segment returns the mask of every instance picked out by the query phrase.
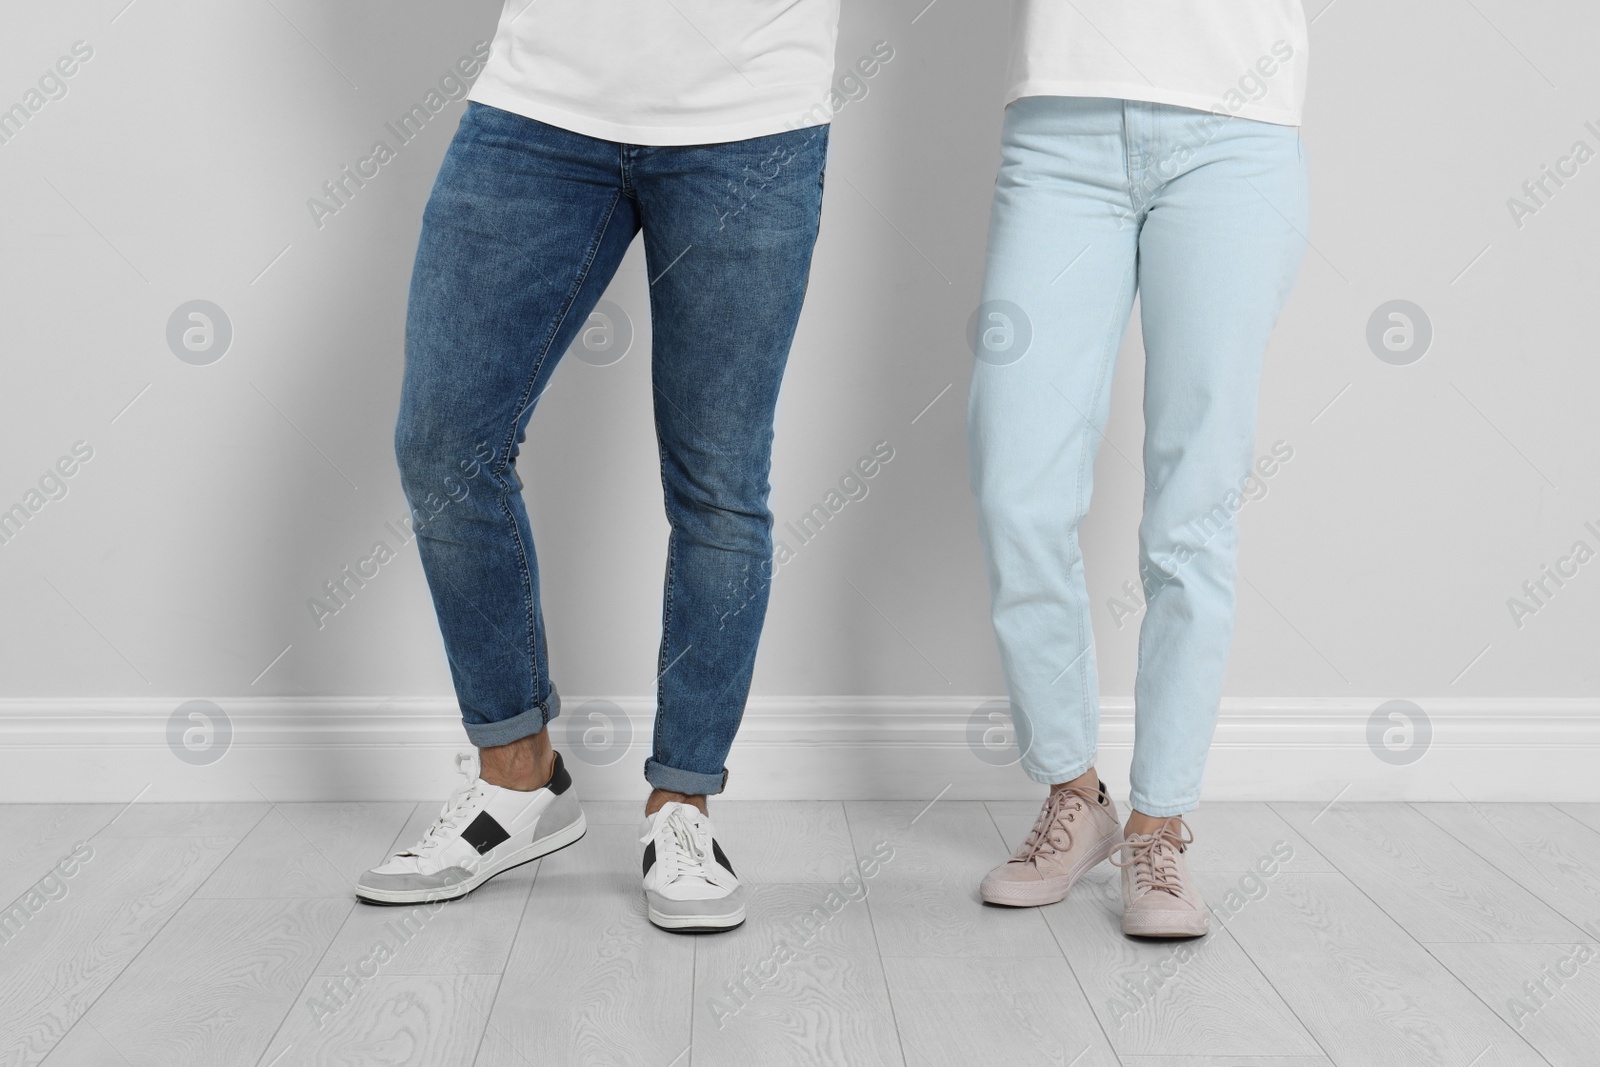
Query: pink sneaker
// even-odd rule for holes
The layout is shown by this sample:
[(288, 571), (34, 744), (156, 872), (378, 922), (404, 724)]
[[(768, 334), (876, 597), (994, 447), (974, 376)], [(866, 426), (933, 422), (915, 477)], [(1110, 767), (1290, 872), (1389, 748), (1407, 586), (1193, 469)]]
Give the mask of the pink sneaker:
[(1053, 792), (1046, 800), (1030, 834), (1011, 859), (991, 871), (981, 883), (980, 896), (987, 903), (1017, 907), (1041, 906), (1062, 900), (1075, 882), (1088, 870), (1108, 857), (1123, 840), (1117, 811), (1102, 781), (1097, 787), (1073, 787)]
[(1191, 832), (1181, 817), (1173, 817), (1162, 828), (1149, 835), (1130, 835), (1118, 846), (1128, 854), (1125, 861), (1112, 860), (1113, 865), (1122, 869), (1123, 931), (1128, 935), (1151, 937), (1199, 937), (1209, 931), (1209, 912), (1194, 885), (1187, 866), (1186, 845), (1194, 840)]

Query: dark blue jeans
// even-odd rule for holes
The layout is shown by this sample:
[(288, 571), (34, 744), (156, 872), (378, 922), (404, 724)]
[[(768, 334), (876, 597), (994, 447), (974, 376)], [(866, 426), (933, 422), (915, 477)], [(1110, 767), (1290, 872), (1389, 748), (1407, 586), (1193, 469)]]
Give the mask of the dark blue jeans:
[(819, 222), (827, 126), (722, 144), (672, 147), (630, 145), (594, 139), (474, 102), (468, 105), (426, 207), (409, 298), (405, 374), (396, 438), (398, 461), (468, 736), (478, 747), (506, 744), (544, 729), (561, 709), (548, 669), (536, 558), (515, 464), (534, 405), (641, 228), (650, 278), (654, 407), (669, 534), (653, 750), (644, 768), (652, 786), (689, 794), (721, 792), (725, 765), (747, 699), (771, 578), (770, 458), (776, 400), (806, 287)]

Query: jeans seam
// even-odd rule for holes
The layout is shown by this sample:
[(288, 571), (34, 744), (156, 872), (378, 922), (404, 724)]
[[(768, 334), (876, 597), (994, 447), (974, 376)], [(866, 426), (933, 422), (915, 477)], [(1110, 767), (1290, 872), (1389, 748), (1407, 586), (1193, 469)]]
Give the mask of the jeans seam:
[[(504, 485), (504, 475), (511, 465), (511, 451), (523, 413), (528, 409), (530, 396), (549, 355), (551, 346), (588, 277), (622, 194), (618, 192), (608, 206), (557, 315), (553, 317), (541, 350), (532, 367), (514, 416), (507, 430), (495, 473)], [(522, 541), (520, 529), (503, 495), (500, 508), (510, 527), (522, 577), (528, 641), (527, 655), (531, 674), (532, 692), (544, 718), (548, 724), (548, 700), (538, 699), (538, 687), (541, 680), (537, 652), (541, 627), (539, 623), (541, 613), (533, 586), (527, 547)]]
[(656, 682), (656, 712), (652, 743), (652, 757), (661, 762), (657, 756), (664, 734), (664, 681), (670, 644), (673, 607), (672, 593), (677, 543), (677, 532), (670, 513), (670, 492), (666, 487), (667, 483), (665, 446), (662, 437), (661, 420), (659, 416), (655, 420), (658, 461), (658, 475), (663, 486), (664, 504), (668, 510), (669, 532), (663, 591), (662, 637), (658, 654), (658, 670)]
[(653, 752), (658, 751), (664, 734), (664, 691), (667, 656), (670, 645), (673, 604), (672, 593), (672, 582), (676, 559), (676, 532), (670, 532), (669, 538), (663, 594), (663, 614), (662, 639), (658, 657), (658, 674), (656, 682), (657, 713), (652, 747)]
[(1124, 151), (1124, 163), (1126, 190), (1131, 212), (1137, 212), (1138, 206), (1136, 193), (1135, 162), (1134, 154), (1129, 133), (1131, 128), (1129, 111), (1130, 107), (1129, 101), (1123, 99), (1121, 110), (1121, 138)]
[[(1090, 503), (1083, 499), (1083, 486), (1090, 455), (1093, 450), (1094, 418), (1095, 407), (1091, 406), (1085, 417), (1085, 431), (1086, 446), (1081, 453), (1075, 488), (1074, 515), (1086, 515)], [(1093, 393), (1092, 404), (1098, 404), (1101, 391), (1104, 387), (1108, 370), (1115, 363), (1117, 348), (1110, 343), (1117, 328), (1115, 307), (1112, 320), (1107, 325), (1103, 336), (1102, 349), (1104, 353)], [(1097, 734), (1091, 738), (1089, 728), (1090, 716), (1084, 713), (1080, 718), (1081, 740), (1087, 753), (1097, 748)], [(1088, 689), (1088, 663), (1080, 671), (1081, 683), (1081, 707), (1087, 709), (1090, 705), (1091, 695)], [(1081, 656), (1089, 655), (1086, 640), (1092, 640), (1092, 632), (1085, 638), (1082, 614), (1076, 620)], [(1133, 262), (1124, 271), (1124, 284), (1137, 267), (1137, 242)], [(1080, 564), (1082, 559), (1081, 542), (1076, 552)], [(1094, 698), (1097, 707), (1097, 693)]]

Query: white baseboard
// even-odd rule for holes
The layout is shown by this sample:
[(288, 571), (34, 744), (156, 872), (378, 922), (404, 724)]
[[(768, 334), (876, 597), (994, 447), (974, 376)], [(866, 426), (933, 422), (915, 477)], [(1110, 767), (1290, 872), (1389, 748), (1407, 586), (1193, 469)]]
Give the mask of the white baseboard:
[[(182, 761), (167, 744), (169, 720), (181, 700), (0, 699), (0, 801), (11, 802), (218, 801), (403, 800), (442, 798), (453, 779), (452, 753), (469, 747), (450, 699), (340, 698), (220, 699), (233, 735), (221, 758), (205, 766)], [(1489, 800), (1600, 801), (1600, 699), (1418, 699), (1433, 732), (1422, 758), (1403, 766), (1384, 762), (1368, 743), (1368, 723), (1382, 699), (1271, 699), (1226, 700), (1209, 760), (1206, 800), (1360, 800)], [(730, 762), (729, 799), (915, 799), (1032, 799), (1042, 792), (1002, 755), (987, 762), (968, 745), (973, 713), (984, 698), (821, 697), (752, 699)], [(585, 799), (638, 799), (646, 792), (641, 773), (650, 735), (651, 703), (619, 697), (631, 728), (631, 743), (586, 758), (574, 726), (593, 728), (592, 741), (605, 745), (604, 723), (577, 714), (600, 706), (569, 697), (555, 736)], [(1119, 796), (1125, 796), (1132, 737), (1131, 700), (1108, 700), (1102, 714), (1100, 772)]]

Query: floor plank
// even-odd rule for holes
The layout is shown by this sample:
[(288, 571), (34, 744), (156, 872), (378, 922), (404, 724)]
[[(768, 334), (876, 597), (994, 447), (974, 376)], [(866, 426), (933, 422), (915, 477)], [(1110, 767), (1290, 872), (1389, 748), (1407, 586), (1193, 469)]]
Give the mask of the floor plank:
[(398, 832), (417, 807), (412, 802), (282, 803), (264, 815), (235, 851), (196, 895), (204, 897), (323, 897), (350, 898), (356, 877), (388, 856)]
[(734, 931), (697, 937), (692, 1060), (695, 1067), (746, 1067), (750, 1065), (902, 1065), (902, 1058), (882, 967), (861, 888), (871, 883), (852, 882), (849, 889), (812, 884), (751, 886), (745, 924)]
[(92, 839), (88, 856), (63, 883), (65, 894), (41, 906), (0, 949), (5, 966), (0, 969), (0, 1064), (11, 1067), (36, 1064), (65, 1035), (130, 962), (170, 920), (238, 842), (235, 838), (183, 838)]
[(1333, 872), (1336, 867), (1268, 804), (1256, 802), (1203, 803), (1186, 818), (1196, 839), (1189, 849), (1190, 867), (1197, 872), (1219, 872), (1242, 873), (1253, 870), (1260, 871), (1275, 858), (1299, 872)]
[(44, 877), (80, 842), (93, 838), (125, 806), (108, 804), (9, 804), (0, 806), (0, 826), (5, 827), (8, 839), (6, 862), (0, 866), (0, 901), (10, 902)]
[(688, 1057), (679, 1058), (689, 1046), (696, 936), (671, 934), (654, 928), (646, 917), (640, 882), (640, 847), (633, 826), (592, 825), (582, 842), (542, 859), (518, 929), (505, 928), (507, 941), (516, 935), (476, 1067), (554, 1067), (615, 1063), (684, 1066)]
[[(1535, 1067), (1544, 1061), (1423, 947), (1343, 875), (1286, 872), (1271, 881), (1269, 891), (1231, 916), (1227, 928), (1329, 1058), (1341, 1067), (1399, 1064), (1433, 1067)], [(1225, 886), (1203, 881), (1203, 889), (1214, 898)]]
[(1021, 1067), (1116, 1067), (1118, 1059), (1063, 959), (1042, 957), (954, 959), (944, 958), (892, 958), (884, 961), (908, 1067), (969, 1067), (974, 1064), (1003, 1064)]
[(1580, 928), (1579, 936), (1592, 941), (1600, 938), (1600, 835), (1551, 804), (1413, 804), (1421, 813)]
[(105, 837), (150, 837), (217, 836), (244, 838), (272, 807), (266, 802), (203, 803), (147, 802), (140, 801), (127, 806), (100, 834)]
[(1600, 832), (1600, 803), (1558, 803), (1554, 806), (1568, 815), (1596, 832)]
[[(1425, 945), (1446, 967), (1555, 1067), (1593, 1067), (1600, 1055), (1600, 952), (1591, 946), (1460, 944)], [(1583, 947), (1590, 951), (1587, 959), (1580, 958)]]
[(1321, 806), (1311, 802), (1272, 805), (1354, 884), (1418, 941), (1559, 942), (1581, 936), (1574, 925), (1408, 804), (1398, 803)]
[(326, 977), (312, 977), (307, 983), (259, 1063), (284, 1067), (471, 1067), (485, 1033), (487, 1016), (499, 977), (492, 975), (423, 976), (378, 974), (356, 987), (346, 999), (329, 995)]
[[(194, 898), (187, 902), (45, 1060), (46, 1067), (92, 1067), (121, 1062), (138, 1067), (248, 1067), (255, 1064), (353, 904), (324, 899), (236, 901)], [(114, 1047), (118, 1058), (106, 1059), (104, 1046)]]
[(982, 905), (977, 888), (986, 872), (1006, 858), (1006, 847), (983, 803), (940, 801), (929, 807), (917, 802), (846, 802), (846, 812), (858, 860), (886, 856), (870, 882), (868, 904), (883, 957), (972, 956), (1057, 956), (1061, 955), (1036, 909), (1005, 909)]

